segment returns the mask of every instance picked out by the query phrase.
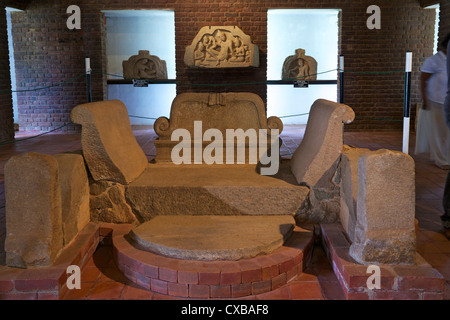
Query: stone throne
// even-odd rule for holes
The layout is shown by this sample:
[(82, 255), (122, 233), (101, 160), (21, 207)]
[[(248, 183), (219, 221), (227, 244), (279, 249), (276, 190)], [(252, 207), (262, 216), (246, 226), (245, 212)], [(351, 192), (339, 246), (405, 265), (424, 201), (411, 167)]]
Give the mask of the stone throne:
[[(8, 285), (11, 278), (20, 274), (20, 281), (30, 280), (31, 287), (51, 275), (52, 283), (59, 284), (67, 269), (53, 269), (61, 265), (61, 259), (73, 265), (87, 250), (73, 251), (73, 244), (82, 241), (95, 250), (99, 233), (112, 232), (115, 263), (129, 280), (152, 291), (172, 296), (196, 298), (235, 298), (259, 294), (279, 288), (302, 272), (310, 256), (314, 240), (311, 228), (299, 226), (298, 221), (320, 223), (322, 239), (347, 297), (364, 296), (368, 298), (408, 296), (423, 298), (429, 296), (442, 297), (444, 279), (415, 252), (414, 213), (414, 161), (408, 155), (388, 150), (371, 151), (343, 146), (341, 125), (352, 121), (354, 114), (349, 106), (318, 99), (313, 105), (304, 138), (291, 161), (281, 162), (278, 173), (272, 176), (259, 175), (254, 164), (210, 165), (176, 165), (172, 163), (148, 163), (132, 132), (125, 106), (119, 101), (104, 101), (77, 106), (72, 112), (72, 120), (82, 125), (82, 154), (61, 154), (56, 156), (33, 154), (13, 156), (5, 167), (5, 186), (7, 205), (7, 237), (5, 245), (8, 266), (41, 266), (42, 273), (0, 269), (0, 280)], [(366, 264), (376, 264), (382, 267), (382, 291), (370, 291), (366, 286)], [(94, 197), (109, 194), (115, 205), (105, 208), (105, 214), (93, 213)], [(79, 190), (90, 189), (89, 205), (91, 209), (90, 222), (87, 226), (86, 193)], [(333, 213), (340, 202), (340, 224)], [(384, 201), (380, 207), (375, 200), (381, 195)], [(34, 217), (46, 222), (42, 229)], [(36, 189), (36, 177), (42, 184), (42, 188)], [(393, 193), (386, 185), (395, 186)], [(70, 261), (64, 257), (74, 254)], [(106, 201), (99, 206), (108, 207)]]
[[(138, 226), (132, 233), (134, 239), (142, 246), (151, 247), (151, 250), (159, 250), (167, 255), (173, 254), (193, 257), (203, 257), (206, 253), (199, 248), (193, 252), (176, 248), (169, 249), (160, 243), (155, 243), (156, 238), (148, 237), (156, 224), (160, 233), (165, 232), (160, 223), (168, 228), (188, 219), (185, 225), (197, 221), (192, 227), (196, 230), (204, 228), (205, 218), (212, 229), (212, 224), (235, 226), (242, 220), (249, 219), (256, 228), (259, 219), (263, 219), (262, 227), (276, 226), (274, 230), (275, 240), (271, 239), (264, 245), (258, 240), (245, 250), (230, 253), (229, 248), (214, 255), (208, 248), (207, 255), (216, 259), (227, 257), (249, 257), (281, 245), (291, 233), (295, 226), (294, 216), (307, 200), (308, 189), (296, 184), (286, 165), (281, 165), (282, 169), (274, 177), (261, 175), (256, 171), (257, 163), (200, 165), (176, 165), (170, 162), (170, 150), (174, 147), (169, 134), (178, 128), (193, 130), (192, 123), (195, 119), (204, 121), (204, 129), (215, 127), (222, 131), (227, 128), (258, 129), (282, 129), (282, 123), (277, 117), (264, 118), (264, 104), (258, 96), (250, 93), (230, 93), (226, 94), (181, 94), (174, 101), (170, 120), (165, 118), (158, 119), (155, 124), (155, 130), (163, 139), (155, 141), (158, 154), (156, 163), (152, 164), (147, 163), (143, 152), (134, 139), (126, 112), (126, 107), (119, 101), (109, 101), (80, 105), (73, 109), (72, 116), (73, 121), (82, 125), (82, 144), (86, 162), (95, 182), (108, 181), (124, 185), (124, 198), (136, 217), (134, 225)], [(114, 124), (115, 130), (110, 130), (106, 123)], [(203, 245), (214, 243), (208, 240)], [(188, 243), (181, 240), (178, 245)], [(259, 249), (255, 249), (256, 242)]]

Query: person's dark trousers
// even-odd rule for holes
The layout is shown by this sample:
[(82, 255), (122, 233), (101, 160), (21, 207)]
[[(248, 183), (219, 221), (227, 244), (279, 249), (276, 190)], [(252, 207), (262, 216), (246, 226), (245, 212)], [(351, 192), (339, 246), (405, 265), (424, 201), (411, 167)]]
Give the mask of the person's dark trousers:
[(441, 216), (441, 219), (445, 228), (450, 229), (450, 170), (447, 175), (443, 199), (444, 215)]

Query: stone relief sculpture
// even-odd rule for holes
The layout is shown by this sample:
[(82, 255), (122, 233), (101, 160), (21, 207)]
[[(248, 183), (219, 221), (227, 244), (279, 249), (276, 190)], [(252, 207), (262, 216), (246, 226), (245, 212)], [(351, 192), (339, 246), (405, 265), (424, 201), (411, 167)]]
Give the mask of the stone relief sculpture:
[(235, 26), (217, 26), (215, 27), (203, 27), (194, 39), (191, 45), (186, 48), (184, 61), (188, 67), (209, 68), (252, 67), (259, 67), (259, 48), (251, 42), (250, 36), (243, 33), (241, 29)]
[(146, 50), (140, 50), (138, 55), (131, 56), (128, 61), (123, 61), (123, 74), (125, 78), (138, 79), (167, 79), (167, 69), (166, 62), (158, 57), (150, 54), (150, 52)]
[(282, 79), (285, 80), (291, 79), (308, 80), (317, 80), (317, 61), (310, 56), (305, 56), (305, 49), (300, 49), (295, 50), (296, 54), (291, 56), (287, 57), (283, 65), (282, 74)]

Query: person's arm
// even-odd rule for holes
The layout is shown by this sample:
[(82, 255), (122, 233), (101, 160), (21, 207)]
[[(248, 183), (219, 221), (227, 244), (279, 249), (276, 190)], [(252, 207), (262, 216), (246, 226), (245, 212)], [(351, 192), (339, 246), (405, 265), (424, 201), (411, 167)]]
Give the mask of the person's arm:
[(426, 110), (428, 109), (427, 102), (427, 82), (432, 75), (431, 73), (421, 72), (421, 83), (420, 87), (422, 99), (423, 100), (422, 109)]
[(448, 84), (446, 99), (444, 103), (444, 109), (446, 113), (446, 122), (449, 129), (450, 129), (450, 43), (449, 41), (447, 48), (447, 64)]

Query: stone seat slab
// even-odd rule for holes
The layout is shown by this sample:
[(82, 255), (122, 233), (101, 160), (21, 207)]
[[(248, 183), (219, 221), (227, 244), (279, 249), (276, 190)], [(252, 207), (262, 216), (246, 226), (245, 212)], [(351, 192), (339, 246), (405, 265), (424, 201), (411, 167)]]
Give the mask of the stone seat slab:
[(236, 260), (253, 258), (259, 255), (267, 254), (280, 247), (291, 234), (295, 226), (295, 221), (292, 216), (282, 215), (274, 216), (258, 216), (254, 217), (246, 216), (159, 216), (132, 229), (129, 236), (141, 249), (169, 257), (180, 259), (213, 261), (214, 260)]
[(177, 165), (164, 163), (150, 164), (138, 178), (127, 186), (126, 194), (127, 200), (142, 223), (160, 215), (294, 215), (308, 202), (309, 188), (298, 185), (290, 170), (288, 162), (282, 162), (278, 174), (274, 176), (262, 176), (256, 170), (255, 165)]

